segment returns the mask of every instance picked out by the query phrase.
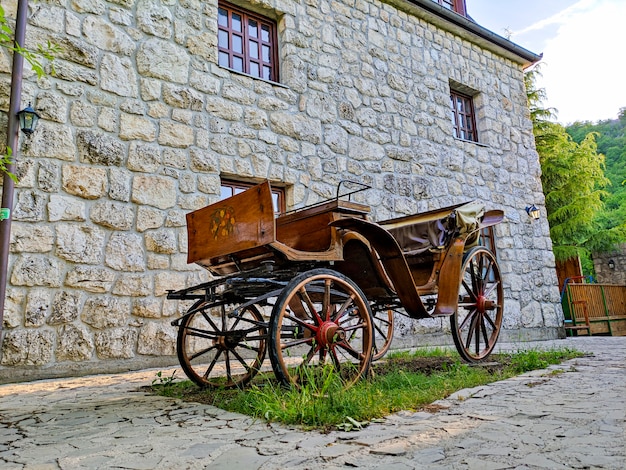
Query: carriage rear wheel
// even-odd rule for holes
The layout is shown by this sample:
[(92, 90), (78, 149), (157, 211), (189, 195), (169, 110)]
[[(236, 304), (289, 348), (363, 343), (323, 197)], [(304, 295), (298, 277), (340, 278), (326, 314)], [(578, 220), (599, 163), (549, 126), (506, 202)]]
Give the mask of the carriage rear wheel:
[(383, 357), (387, 352), (393, 339), (394, 325), (394, 319), (393, 312), (390, 308), (385, 310), (379, 310), (373, 313), (373, 325), (374, 337), (372, 361), (376, 361)]
[(373, 334), (371, 309), (365, 296), (357, 285), (344, 275), (329, 269), (315, 269), (298, 275), (285, 287), (274, 306), (271, 319), (269, 353), (275, 375), (285, 386), (297, 386), (325, 376), (329, 370), (338, 374), (345, 386), (350, 386), (368, 372), (372, 356)]
[(462, 358), (469, 362), (477, 362), (489, 356), (494, 348), (501, 328), (503, 315), (503, 290), (500, 271), (497, 261), (493, 253), (484, 247), (479, 246), (470, 250), (465, 256), (462, 267), (458, 307), (456, 313), (450, 317), (452, 334), (457, 349)]
[(201, 387), (211, 387), (230, 388), (243, 386), (251, 380), (259, 370), (265, 358), (267, 330), (266, 325), (261, 314), (253, 304), (239, 309), (234, 305), (213, 305), (206, 303), (193, 306), (180, 324), (177, 339), (177, 353), (182, 368), (187, 376)]

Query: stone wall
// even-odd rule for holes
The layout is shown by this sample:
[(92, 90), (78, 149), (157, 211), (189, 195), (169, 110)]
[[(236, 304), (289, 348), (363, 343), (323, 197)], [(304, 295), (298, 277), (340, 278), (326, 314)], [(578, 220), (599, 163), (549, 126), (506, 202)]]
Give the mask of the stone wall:
[[(562, 320), (547, 221), (531, 221), (523, 209), (530, 202), (544, 209), (540, 170), (529, 120), (521, 66), (404, 10), (377, 0), (250, 0), (248, 7), (277, 19), (280, 49), (280, 84), (266, 82), (217, 67), (217, 0), (50, 0), (31, 3), (27, 36), (28, 46), (50, 40), (62, 47), (53, 75), (39, 79), (28, 69), (23, 87), (23, 103), (31, 101), (43, 118), (35, 135), (21, 141), (13, 227), (0, 373), (3, 380), (127, 369), (175, 362), (175, 330), (169, 323), (188, 306), (164, 299), (167, 289), (178, 289), (207, 279), (206, 271), (186, 264), (185, 213), (216, 201), (220, 193), (220, 176), (255, 181), (266, 179), (286, 187), (289, 209), (332, 197), (339, 179), (357, 179), (373, 186), (360, 200), (371, 204), (374, 221), (476, 199), (506, 211), (506, 221), (497, 228), (497, 247), (507, 293), (503, 338), (552, 338), (559, 334)], [(450, 82), (475, 90), (480, 144), (454, 139), (449, 116)], [(422, 322), (400, 321), (396, 344), (424, 344), (446, 338), (447, 321), (431, 320)], [(7, 112), (11, 59), (4, 49), (0, 53), (0, 108)], [(16, 5), (2, 1), (9, 16)]]
[[(608, 253), (593, 253), (593, 259), (596, 275), (596, 281), (599, 283), (611, 284), (626, 285), (626, 244), (622, 244), (613, 251)], [(609, 267), (609, 261), (613, 261), (614, 268)]]

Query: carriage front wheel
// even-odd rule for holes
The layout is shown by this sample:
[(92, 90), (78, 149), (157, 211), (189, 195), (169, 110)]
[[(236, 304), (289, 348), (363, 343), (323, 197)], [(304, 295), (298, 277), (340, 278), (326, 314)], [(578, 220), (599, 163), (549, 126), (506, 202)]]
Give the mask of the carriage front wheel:
[(189, 378), (201, 387), (226, 388), (241, 387), (250, 381), (259, 370), (265, 357), (267, 332), (266, 324), (259, 310), (254, 305), (240, 306), (228, 304), (217, 305), (201, 302), (192, 307), (180, 323), (177, 340), (177, 353), (182, 369)]
[(313, 269), (297, 276), (284, 288), (272, 310), (270, 333), (269, 353), (275, 375), (284, 385), (297, 387), (329, 371), (337, 373), (345, 386), (351, 385), (368, 372), (372, 356), (373, 342), (373, 331), (371, 310), (365, 295), (353, 281), (341, 274), (329, 269)]
[(489, 356), (495, 346), (501, 328), (503, 315), (503, 289), (500, 271), (496, 258), (491, 251), (483, 247), (479, 246), (470, 250), (464, 257), (461, 274), (458, 309), (450, 318), (452, 335), (457, 349), (462, 358), (469, 362), (477, 362)]

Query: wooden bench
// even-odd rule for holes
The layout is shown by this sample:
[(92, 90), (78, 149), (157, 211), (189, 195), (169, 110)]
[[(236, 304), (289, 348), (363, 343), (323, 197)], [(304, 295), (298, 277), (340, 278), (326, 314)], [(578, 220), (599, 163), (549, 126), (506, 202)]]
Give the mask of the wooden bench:
[(582, 300), (580, 300), (571, 302), (572, 307), (571, 311), (573, 319), (565, 319), (565, 323), (564, 326), (567, 332), (579, 334), (579, 332), (586, 330), (588, 335), (591, 336), (591, 326), (587, 306), (587, 302)]

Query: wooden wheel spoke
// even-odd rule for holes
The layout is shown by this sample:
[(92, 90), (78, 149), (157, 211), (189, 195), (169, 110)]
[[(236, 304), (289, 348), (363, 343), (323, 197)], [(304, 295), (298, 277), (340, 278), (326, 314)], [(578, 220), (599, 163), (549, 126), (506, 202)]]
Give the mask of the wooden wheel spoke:
[[(467, 314), (461, 323), (458, 327), (459, 330), (463, 330), (467, 325), (468, 321), (472, 321), (472, 323), (474, 318), (477, 314), (477, 310), (475, 307), (472, 311)], [(475, 306), (475, 304), (472, 305)]]
[(187, 336), (197, 337), (200, 338), (212, 340), (216, 340), (223, 335), (219, 334), (206, 330), (193, 327), (187, 327), (186, 332)]
[(301, 338), (299, 339), (295, 339), (291, 341), (287, 342), (285, 342), (281, 341), (280, 348), (281, 350), (285, 350), (290, 348), (304, 344), (312, 344), (313, 338)]
[[(463, 278), (462, 283), (463, 287), (465, 288), (466, 292), (472, 299), (475, 302), (477, 298), (476, 297), (475, 290), (466, 283), (468, 282), (464, 279)], [(472, 280), (472, 285), (473, 283), (473, 276), (471, 276)]]
[(498, 329), (495, 323), (491, 317), (489, 315), (485, 314), (483, 317), (484, 321), (488, 322), (490, 327), (494, 330)]
[(354, 307), (349, 309), (350, 305), (354, 305), (355, 297), (352, 293), (341, 306), (337, 312), (333, 317), (332, 320), (336, 322), (336, 323), (340, 323), (341, 319), (348, 313), (355, 310), (358, 310), (358, 307), (354, 306)]
[[(470, 348), (471, 342), (475, 334), (477, 321), (478, 314), (472, 316), (471, 321), (468, 332), (466, 341), (465, 348), (469, 350)], [(464, 323), (468, 320), (466, 318), (466, 320)]]
[(363, 359), (363, 353), (360, 352), (353, 348), (349, 343), (344, 341), (336, 344), (336, 347), (342, 348), (345, 351), (352, 357), (355, 359), (359, 360), (359, 361)]
[(489, 346), (489, 336), (486, 325), (485, 320), (486, 315), (483, 315), (483, 319), (481, 322), (481, 331), (483, 336), (484, 344), (485, 342), (485, 347)]
[(206, 381), (208, 378), (210, 374), (217, 362), (222, 353), (220, 349), (213, 359), (207, 369), (204, 373), (203, 377)]
[(209, 324), (214, 331), (219, 332), (223, 332), (222, 328), (218, 327), (215, 323), (209, 316), (206, 310), (206, 309), (202, 311), (202, 315), (203, 317)]
[[(197, 352), (189, 357), (190, 360), (193, 360), (217, 348), (217, 345), (213, 345), (209, 347)], [(219, 351), (218, 354), (219, 356)]]
[(321, 325), (323, 321), (312, 300), (309, 295), (308, 290), (307, 292), (306, 286), (302, 286), (297, 293), (301, 300), (300, 302), (305, 311), (304, 306), (308, 307), (309, 316), (317, 325)]
[(235, 350), (231, 350), (230, 352), (234, 355), (238, 362), (243, 366), (247, 373), (248, 372), (252, 369), (251, 368), (247, 363), (246, 360), (239, 355)]
[(287, 314), (286, 314), (284, 318), (288, 319), (309, 330), (315, 333), (319, 330), (318, 326), (312, 324), (300, 319), (293, 315)]

